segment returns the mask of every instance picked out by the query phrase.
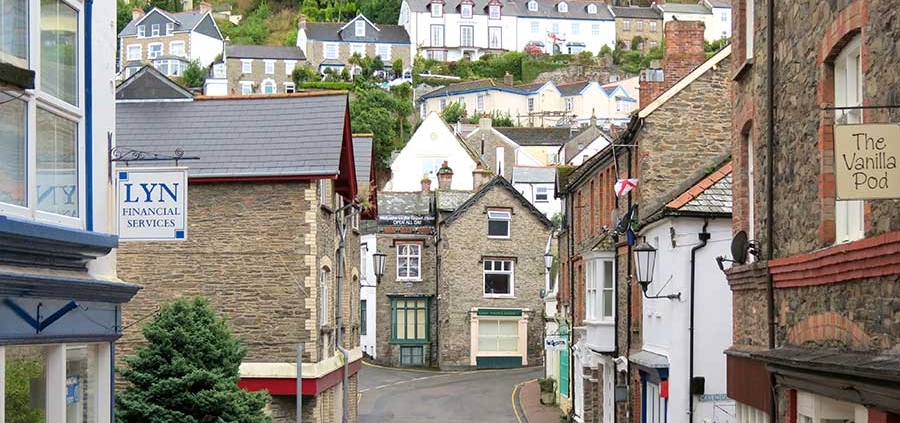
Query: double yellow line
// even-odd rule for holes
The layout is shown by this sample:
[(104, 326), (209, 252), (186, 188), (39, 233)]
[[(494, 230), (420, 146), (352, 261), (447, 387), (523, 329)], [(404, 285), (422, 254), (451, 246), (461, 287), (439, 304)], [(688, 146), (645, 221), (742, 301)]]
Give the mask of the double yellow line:
[[(514, 385), (514, 387), (511, 396), (511, 402), (512, 406), (516, 419), (518, 423), (523, 423), (523, 416), (520, 416), (519, 412), (519, 408), (516, 403), (516, 399), (523, 385), (537, 380), (538, 379), (533, 379)], [(524, 415), (524, 409), (523, 412)]]

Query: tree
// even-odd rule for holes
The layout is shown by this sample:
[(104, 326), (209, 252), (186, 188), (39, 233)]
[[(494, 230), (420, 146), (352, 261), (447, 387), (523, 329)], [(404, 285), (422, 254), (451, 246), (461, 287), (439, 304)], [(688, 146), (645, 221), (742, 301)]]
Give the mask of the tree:
[(151, 8), (159, 8), (172, 13), (183, 12), (183, 2), (180, 0), (148, 0), (144, 9), (148, 11)]
[(638, 51), (642, 51), (643, 49), (643, 44), (644, 40), (641, 36), (637, 35), (632, 39), (631, 44), (631, 50)]
[(465, 104), (456, 102), (453, 102), (448, 105), (441, 111), (440, 115), (443, 120), (448, 123), (455, 123), (465, 118), (467, 114)]
[(360, 2), (360, 12), (376, 24), (397, 24), (397, 18), (400, 14), (401, 0), (368, 0)]
[(116, 0), (117, 14), (117, 32), (121, 32), (127, 24), (131, 22), (133, 15), (132, 16), (133, 7), (131, 3), (125, 0)]
[(316, 82), (322, 80), (322, 75), (311, 67), (309, 64), (302, 66), (298, 66), (293, 70), (292, 75), (292, 79), (296, 86), (298, 87), (305, 82)]
[(215, 423), (220, 422), (240, 422), (255, 423), (272, 422), (263, 410), (270, 397), (267, 392), (250, 392), (238, 388), (239, 367), (246, 352), (239, 339), (233, 336), (227, 322), (216, 314), (206, 299), (199, 297), (192, 299), (183, 299), (164, 305), (157, 316), (141, 329), (147, 344), (136, 348), (135, 355), (123, 358), (127, 368), (119, 372), (129, 383), (128, 387), (116, 397), (116, 420), (121, 423), (142, 422)]
[[(409, 98), (400, 98), (371, 83), (360, 82), (356, 85), (352, 93), (350, 102), (351, 128), (354, 133), (373, 133), (373, 153), (376, 165), (381, 170), (389, 167), (391, 154), (404, 146), (410, 130), (407, 117), (412, 111), (412, 105)], [(400, 114), (404, 114), (404, 119), (398, 122)]]
[(225, 36), (229, 38), (233, 44), (263, 45), (270, 34), (268, 20), (270, 16), (270, 11), (266, 1), (262, 1), (258, 6), (241, 21), (239, 25), (223, 25), (219, 28)]
[(194, 60), (189, 63), (182, 74), (182, 82), (188, 87), (203, 87), (207, 74), (206, 70), (201, 67), (198, 60)]

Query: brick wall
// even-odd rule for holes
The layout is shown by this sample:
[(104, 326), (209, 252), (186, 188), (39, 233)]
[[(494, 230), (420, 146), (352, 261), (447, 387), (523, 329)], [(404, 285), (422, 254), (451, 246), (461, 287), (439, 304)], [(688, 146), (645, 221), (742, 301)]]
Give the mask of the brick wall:
[(670, 21), (665, 24), (665, 48), (662, 67), (664, 75), (663, 81), (641, 81), (639, 88), (639, 108), (644, 107), (706, 60), (704, 45), (704, 36), (705, 26), (703, 22), (697, 21)]

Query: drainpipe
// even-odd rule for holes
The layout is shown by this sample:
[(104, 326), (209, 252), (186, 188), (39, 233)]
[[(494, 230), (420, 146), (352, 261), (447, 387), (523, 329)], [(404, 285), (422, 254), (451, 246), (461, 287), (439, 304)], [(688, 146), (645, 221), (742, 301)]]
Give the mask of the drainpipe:
[[(626, 342), (624, 354), (628, 357), (632, 342), (632, 304), (633, 300), (632, 292), (633, 286), (629, 283), (627, 287), (626, 328)], [(626, 413), (626, 422), (632, 421), (632, 409), (634, 405), (632, 401), (631, 388), (631, 367), (629, 363), (626, 373), (626, 385), (628, 388), (628, 395)], [(633, 264), (632, 246), (628, 245), (626, 256), (626, 272), (630, 275)], [(627, 152), (627, 178), (632, 178), (632, 160), (633, 162), (632, 152), (633, 148), (626, 148)], [(633, 201), (633, 192), (629, 190), (628, 195), (628, 206), (627, 210), (631, 210)], [(629, 139), (629, 143), (634, 143), (633, 134)], [(618, 160), (614, 153), (614, 160)]]
[(434, 352), (428, 355), (435, 357), (435, 363), (439, 368), (440, 364), (439, 356), (440, 352), (440, 332), (439, 281), (440, 279), (442, 262), (440, 252), (440, 248), (441, 238), (438, 232), (437, 224), (436, 223), (434, 239), (435, 257), (436, 262), (435, 269), (434, 303), (433, 305), (435, 317), (434, 344), (432, 343)]
[(706, 246), (711, 234), (707, 232), (708, 223), (708, 219), (705, 219), (703, 224), (702, 231), (698, 236), (700, 243), (691, 248), (690, 293), (689, 299), (690, 303), (689, 334), (689, 358), (688, 399), (688, 406), (687, 410), (689, 417), (689, 422), (693, 422), (693, 393), (691, 392), (692, 382), (694, 375), (694, 332), (695, 302), (694, 298), (695, 290), (696, 252)]
[[(85, 229), (88, 231), (94, 231), (93, 198), (93, 123), (93, 64), (92, 55), (93, 27), (92, 23), (93, 17), (93, 0), (87, 0), (85, 3), (84, 14), (85, 36), (85, 90), (84, 88), (85, 102), (85, 183), (86, 197), (85, 206)], [(106, 156), (108, 160), (109, 153), (107, 150)]]
[[(774, 58), (775, 48), (774, 38), (775, 34), (775, 0), (767, 0), (767, 33), (766, 37), (767, 63), (767, 124), (766, 135), (767, 139), (766, 172), (766, 234), (767, 253), (766, 260), (774, 259), (774, 227), (773, 223), (774, 215), (774, 170), (774, 156), (775, 114), (775, 80)], [(766, 285), (767, 295), (768, 345), (770, 350), (775, 348), (775, 306), (773, 281), (771, 272), (767, 272), (767, 281)], [(771, 405), (769, 415), (769, 422), (777, 422), (775, 383), (774, 375), (770, 373), (771, 397)]]
[(354, 202), (341, 208), (335, 213), (338, 232), (340, 237), (337, 260), (336, 315), (335, 321), (336, 339), (337, 350), (342, 354), (343, 370), (343, 401), (342, 399), (343, 412), (342, 423), (348, 423), (349, 411), (349, 351), (343, 347), (342, 340), (342, 313), (343, 286), (345, 266), (344, 265), (346, 253), (346, 226), (344, 220), (347, 216), (341, 216), (345, 210), (352, 210), (351, 215), (359, 212), (354, 208)]
[(570, 276), (569, 279), (570, 283), (569, 312), (570, 318), (568, 328), (569, 368), (569, 397), (572, 402), (571, 411), (574, 415), (574, 374), (574, 351), (572, 343), (575, 324), (575, 270), (573, 264), (574, 250), (575, 252), (574, 243), (575, 239), (574, 232), (574, 196), (571, 194), (567, 196), (568, 209), (567, 218), (569, 222), (568, 226), (569, 272)]

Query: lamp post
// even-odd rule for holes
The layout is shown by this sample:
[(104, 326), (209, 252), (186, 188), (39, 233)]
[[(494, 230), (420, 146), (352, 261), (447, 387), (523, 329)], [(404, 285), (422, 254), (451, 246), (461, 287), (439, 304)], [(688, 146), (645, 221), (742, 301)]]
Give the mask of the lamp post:
[(655, 265), (657, 249), (643, 241), (633, 249), (635, 260), (635, 268), (636, 278), (645, 298), (650, 299), (666, 298), (667, 299), (680, 299), (681, 293), (662, 295), (655, 295), (651, 296), (647, 295), (648, 286), (652, 281)]
[(376, 250), (376, 251), (373, 255), (373, 267), (374, 273), (376, 277), (376, 284), (380, 284), (381, 278), (384, 274), (386, 254)]

